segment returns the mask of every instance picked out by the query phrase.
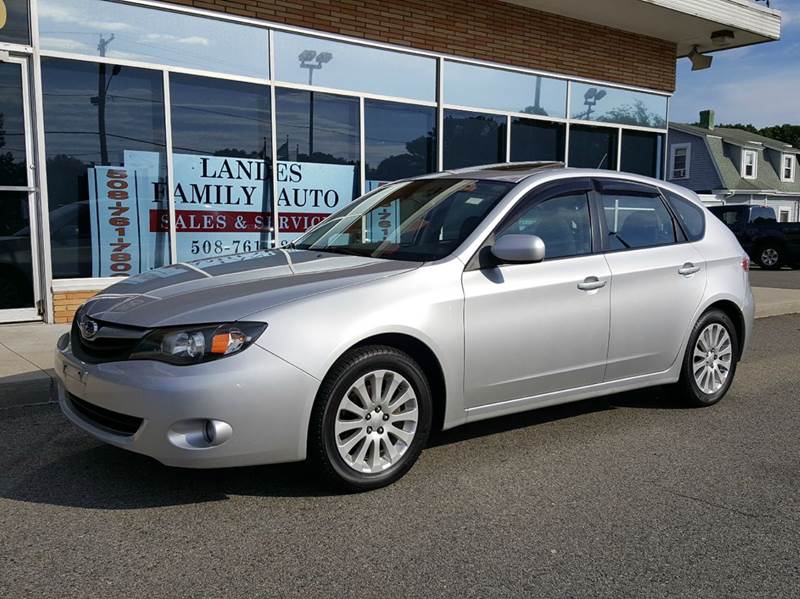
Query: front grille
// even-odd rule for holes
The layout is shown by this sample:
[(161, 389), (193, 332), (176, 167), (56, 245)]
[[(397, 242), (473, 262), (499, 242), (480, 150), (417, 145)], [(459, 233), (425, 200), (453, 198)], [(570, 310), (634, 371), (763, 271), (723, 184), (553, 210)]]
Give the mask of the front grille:
[(91, 339), (87, 339), (81, 335), (80, 328), (78, 322), (79, 318), (77, 314), (71, 327), (71, 344), (73, 353), (80, 359), (89, 363), (97, 363), (127, 360), (139, 342), (149, 331), (145, 329), (116, 325), (98, 321), (99, 329), (96, 336)]
[(103, 408), (90, 403), (83, 400), (68, 392), (67, 397), (72, 409), (92, 424), (97, 427), (112, 433), (124, 436), (131, 436), (136, 433), (143, 421), (143, 419), (120, 413)]

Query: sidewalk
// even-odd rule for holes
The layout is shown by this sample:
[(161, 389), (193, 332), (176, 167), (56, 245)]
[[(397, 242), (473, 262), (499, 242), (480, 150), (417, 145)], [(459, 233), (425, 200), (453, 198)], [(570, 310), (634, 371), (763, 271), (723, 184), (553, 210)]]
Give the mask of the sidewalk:
[[(38, 323), (34, 324), (20, 324), (0, 325), (0, 409), (16, 406), (53, 401), (54, 385), (53, 374), (53, 354), (57, 339), (65, 332), (69, 331), (69, 325), (49, 325)], [(792, 289), (753, 287), (757, 308), (756, 318), (760, 318), (785, 314), (800, 313), (800, 289)]]

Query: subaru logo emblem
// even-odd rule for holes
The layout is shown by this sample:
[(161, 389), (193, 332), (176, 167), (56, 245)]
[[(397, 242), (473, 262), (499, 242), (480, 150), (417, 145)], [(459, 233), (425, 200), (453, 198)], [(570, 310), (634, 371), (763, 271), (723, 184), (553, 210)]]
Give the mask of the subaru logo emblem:
[(81, 335), (84, 339), (90, 340), (95, 337), (98, 332), (100, 327), (98, 323), (94, 320), (85, 316), (81, 316), (79, 323), (79, 327)]

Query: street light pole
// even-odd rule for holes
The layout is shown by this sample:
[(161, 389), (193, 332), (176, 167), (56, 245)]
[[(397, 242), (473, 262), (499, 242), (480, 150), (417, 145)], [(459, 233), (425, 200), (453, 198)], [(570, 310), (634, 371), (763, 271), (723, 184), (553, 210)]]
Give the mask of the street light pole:
[[(323, 65), (329, 62), (334, 58), (331, 52), (322, 52), (318, 53), (313, 50), (305, 50), (298, 55), (300, 67), (308, 70), (308, 85), (313, 87), (313, 74), (315, 70), (322, 69)], [(309, 122), (309, 139), (308, 158), (313, 154), (313, 147), (314, 137), (313, 133), (314, 125), (314, 100), (313, 91), (310, 91)]]
[[(101, 62), (98, 67), (98, 95), (97, 99), (98, 111), (98, 125), (100, 141), (100, 152), (102, 165), (108, 165), (109, 161), (107, 143), (106, 120), (106, 96), (107, 92), (106, 77), (106, 64)], [(115, 39), (113, 33), (105, 40), (101, 34), (97, 48), (101, 57), (105, 57), (107, 46)]]

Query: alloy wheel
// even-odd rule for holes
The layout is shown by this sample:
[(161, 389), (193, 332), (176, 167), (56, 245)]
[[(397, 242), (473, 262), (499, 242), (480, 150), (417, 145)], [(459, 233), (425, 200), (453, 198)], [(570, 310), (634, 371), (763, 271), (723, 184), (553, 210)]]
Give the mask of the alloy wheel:
[(349, 467), (358, 472), (370, 474), (379, 473), (398, 463), (411, 445), (415, 435), (419, 418), (418, 402), (414, 389), (405, 377), (392, 370), (375, 370), (361, 376), (353, 383), (341, 399), (336, 411), (335, 426), (335, 442), (340, 456)]
[(708, 395), (716, 393), (725, 383), (729, 375), (733, 358), (731, 337), (725, 327), (718, 323), (712, 323), (704, 328), (700, 333), (695, 344), (693, 356), (693, 374), (695, 382), (702, 392)]
[(766, 266), (774, 266), (778, 263), (779, 259), (779, 255), (778, 251), (773, 248), (767, 248), (762, 251), (760, 256), (762, 264)]

